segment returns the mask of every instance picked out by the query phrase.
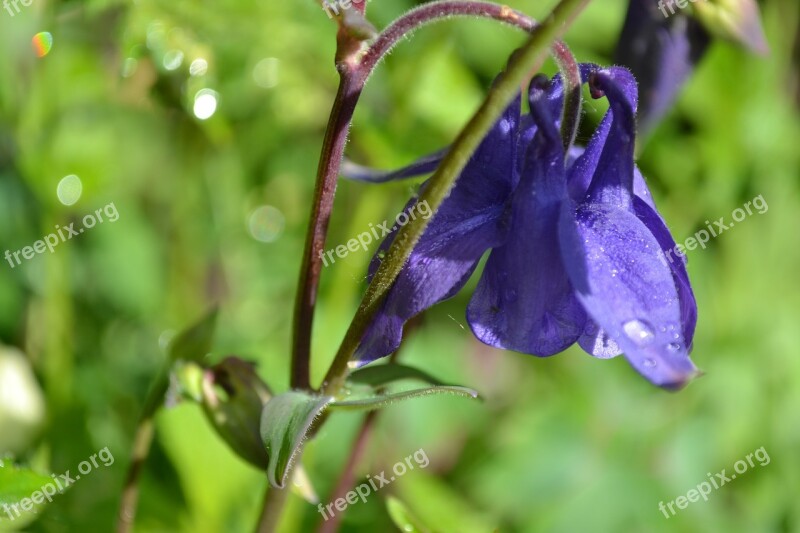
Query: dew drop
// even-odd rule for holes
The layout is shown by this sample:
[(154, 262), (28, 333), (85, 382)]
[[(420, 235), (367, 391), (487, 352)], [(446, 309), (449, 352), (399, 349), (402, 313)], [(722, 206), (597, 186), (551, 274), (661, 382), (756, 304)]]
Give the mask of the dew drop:
[(669, 343), (667, 346), (667, 350), (670, 352), (674, 353), (680, 350), (682, 346), (678, 343), (674, 342), (673, 343)]
[(635, 343), (640, 346), (647, 344), (652, 341), (654, 337), (653, 328), (645, 321), (634, 319), (623, 324), (623, 329), (626, 335)]
[(650, 358), (648, 358), (644, 360), (644, 366), (648, 368), (652, 368), (656, 366), (656, 364), (657, 364), (655, 360)]

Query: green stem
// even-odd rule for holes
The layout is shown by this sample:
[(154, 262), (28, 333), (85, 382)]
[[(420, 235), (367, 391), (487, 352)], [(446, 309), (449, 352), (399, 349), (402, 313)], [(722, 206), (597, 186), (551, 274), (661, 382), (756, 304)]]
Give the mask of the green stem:
[[(551, 43), (560, 37), (590, 0), (562, 0), (545, 20), (532, 31), (529, 39), (510, 61), (504, 76), (496, 83), (479, 109), (457, 138), (451, 149), (434, 174), (419, 201), (428, 203), (435, 214), (449, 194), (457, 178), (482, 140), (518, 92), (518, 88), (530, 71), (539, 69), (544, 61)], [(323, 394), (336, 395), (344, 383), (348, 370), (348, 364), (367, 328), (378, 310), (381, 303), (433, 216), (426, 219), (420, 217), (403, 227), (399, 232), (372, 281), (330, 368), (323, 383)]]
[(287, 485), (283, 490), (275, 487), (268, 487), (265, 496), (261, 513), (256, 531), (256, 533), (272, 533), (276, 531), (283, 513), (282, 512), (288, 498), (290, 487)]
[[(310, 389), (309, 379), (313, 318), (322, 266), (321, 258), (333, 205), (338, 176), (355, 107), (366, 82), (382, 58), (397, 44), (422, 25), (460, 16), (485, 18), (498, 21), (529, 32), (536, 26), (535, 21), (522, 13), (501, 5), (487, 2), (459, 1), (443, 1), (429, 3), (412, 10), (387, 27), (359, 58), (358, 48), (348, 41), (345, 35), (340, 34), (337, 65), (341, 78), (339, 89), (328, 122), (317, 174), (315, 191), (294, 310), (291, 382), (292, 388)], [(565, 44), (557, 40), (552, 43), (551, 51), (565, 78), (567, 97), (562, 128), (565, 144), (573, 139), (577, 126), (577, 117), (580, 110), (580, 77), (574, 58)], [(342, 49), (351, 50), (354, 56), (340, 57)], [(576, 107), (574, 97), (576, 93), (579, 99)]]

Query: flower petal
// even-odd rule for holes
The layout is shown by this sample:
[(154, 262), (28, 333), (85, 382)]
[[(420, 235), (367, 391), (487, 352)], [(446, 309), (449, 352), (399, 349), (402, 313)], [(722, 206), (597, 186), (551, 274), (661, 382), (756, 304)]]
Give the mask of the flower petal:
[(675, 249), (676, 244), (665, 223), (659, 214), (640, 197), (634, 199), (635, 214), (647, 227), (657, 240), (662, 253), (659, 257), (666, 262), (663, 257), (669, 257), (669, 264), (678, 292), (681, 308), (681, 320), (683, 336), (690, 351), (693, 343), (693, 339), (697, 321), (697, 305), (689, 279), (685, 263), (685, 256), (675, 260), (672, 255), (666, 256), (667, 252)]
[(586, 199), (626, 209), (632, 209), (635, 132), (635, 116), (637, 97), (635, 80), (628, 70), (618, 67), (593, 71), (590, 81), (590, 88), (594, 97), (605, 95), (609, 102), (612, 119), (610, 129), (595, 170), (594, 176), (587, 192)]
[(493, 250), (468, 308), (467, 318), (473, 332), (480, 341), (492, 346), (542, 356), (559, 353), (575, 342), (583, 330), (585, 313), (576, 298), (561, 261), (558, 239), (558, 219), (560, 206), (566, 199), (566, 181), (563, 149), (555, 123), (544, 103), (544, 90), (531, 100), (532, 112), (539, 123), (539, 130), (527, 154), (525, 170), (513, 199), (508, 240), (504, 245)]
[(666, 3), (660, 3), (649, 0), (630, 0), (627, 15), (615, 53), (615, 62), (631, 69), (640, 85), (642, 98), (639, 120), (640, 129), (645, 133), (651, 129), (670, 108), (681, 88), (705, 53), (710, 43), (710, 35), (690, 13), (683, 13)]
[[(366, 331), (355, 357), (360, 365), (392, 353), (400, 345), (404, 323), (417, 314), (457, 293), (470, 277), (482, 255), (490, 248), (501, 245), (506, 237), (506, 212), (513, 188), (518, 180), (517, 159), (520, 112), (520, 99), (517, 97), (478, 148), (411, 254), (373, 322)], [(379, 249), (369, 270), (374, 273), (382, 256)], [(394, 238), (397, 231), (393, 231), (386, 241)], [(381, 249), (386, 249), (389, 244), (384, 242)]]
[(688, 356), (687, 345), (681, 327), (682, 309), (674, 279), (669, 267), (660, 258), (660, 245), (648, 228), (632, 213), (612, 205), (598, 204), (583, 204), (574, 211), (570, 208), (563, 209), (560, 227), (560, 239), (565, 265), (578, 297), (592, 320), (605, 330), (624, 352), (631, 365), (652, 383), (665, 388), (680, 388), (698, 372)]
[(450, 147), (446, 147), (433, 153), (426, 155), (406, 166), (399, 169), (388, 171), (377, 170), (369, 167), (356, 164), (346, 159), (342, 163), (340, 173), (343, 177), (354, 181), (358, 181), (370, 183), (382, 183), (416, 177), (431, 173), (437, 168), (441, 161), (450, 149)]

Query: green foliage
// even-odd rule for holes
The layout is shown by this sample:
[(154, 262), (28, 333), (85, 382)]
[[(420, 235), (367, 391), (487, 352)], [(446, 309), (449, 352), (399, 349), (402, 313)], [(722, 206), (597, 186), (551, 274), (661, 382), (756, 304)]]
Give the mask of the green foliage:
[(274, 397), (263, 408), (261, 420), (261, 436), (269, 457), (267, 476), (272, 487), (284, 488), (289, 473), (311, 429), (312, 424), (334, 398), (327, 396), (314, 396), (300, 392), (288, 392)]
[(410, 379), (416, 379), (434, 385), (444, 385), (444, 383), (430, 375), (416, 368), (405, 365), (392, 363), (394, 364), (366, 366), (355, 371), (350, 374), (348, 380), (353, 383), (367, 385), (376, 388), (401, 380)]
[[(288, 389), (291, 312), (318, 155), (337, 79), (333, 65), (335, 25), (315, 2), (224, 0), (218, 3), (92, 0), (33, 4), (12, 17), (0, 7), (0, 252), (19, 249), (113, 201), (120, 220), (102, 224), (13, 269), (0, 255), (0, 343), (20, 349), (34, 373), (24, 384), (29, 396), (46, 399), (45, 429), (13, 434), (15, 463), (36, 472), (65, 472), (107, 445), (118, 461), (81, 479), (24, 525), (20, 518), (9, 526), (37, 533), (112, 530), (141, 402), (164, 363), (167, 338), (220, 301), (211, 366), (230, 353), (258, 363), (257, 374), (278, 392)], [(757, 58), (727, 43), (716, 43), (662, 124), (640, 146), (639, 164), (669, 225), (679, 242), (762, 193), (770, 211), (753, 215), (687, 257), (701, 312), (692, 357), (707, 374), (676, 395), (646, 385), (621, 359), (600, 362), (574, 349), (546, 360), (491, 350), (473, 340), (463, 316), (472, 287), (429, 312), (400, 355), (400, 363), (482, 391), (483, 403), (443, 396), (381, 410), (357, 480), (390, 467), (413, 450), (426, 449), (432, 465), (408, 473), (344, 514), (343, 532), (392, 531), (385, 498), (396, 495), (408, 514), (434, 532), (630, 531), (793, 531), (800, 528), (797, 412), (800, 407), (800, 360), (797, 356), (800, 291), (795, 282), (800, 263), (796, 229), (800, 224), (800, 128), (795, 47), (800, 8), (795, 0), (761, 1), (770, 56)], [(374, 75), (361, 99), (347, 153), (354, 161), (389, 169), (450, 143), (523, 35), (485, 21), (454, 21), (426, 28), (398, 46)], [(186, 403), (158, 412), (154, 447), (144, 469), (137, 531), (252, 532), (266, 484), (264, 473), (230, 451), (199, 407)], [(362, 295), (371, 252), (354, 254), (323, 269), (315, 323), (313, 383), (318, 386)], [(335, 247), (400, 211), (418, 183), (374, 187), (341, 182), (325, 248)], [(337, 411), (305, 446), (304, 465), (324, 504), (328, 501), (364, 415)], [(624, 1), (595, 0), (565, 38), (579, 60), (607, 63), (622, 21)], [(772, 458), (667, 520), (657, 508), (762, 446)], [(316, 531), (321, 518), (315, 507), (292, 496), (285, 531)], [(372, 0), (368, 18), (380, 29), (414, 2)], [(70, 173), (80, 176), (84, 193), (69, 207), (57, 201), (57, 183)], [(217, 92), (217, 110), (207, 121), (194, 116), (195, 95), (205, 88)], [(53, 49), (41, 60), (32, 53), (31, 37), (42, 30), (53, 33)], [(578, 140), (583, 143), (604, 108), (590, 100)], [(541, 18), (551, 3), (519, 0), (508, 5)], [(0, 415), (0, 443), (13, 427)], [(0, 387), (0, 412), (10, 405)]]
[[(19, 468), (9, 464), (5, 461), (0, 461), (0, 531), (24, 527), (34, 520), (39, 509), (47, 500), (42, 499), (38, 504), (31, 501), (32, 495), (40, 491), (45, 484), (52, 484), (53, 479), (48, 476), (41, 475), (29, 469)], [(23, 501), (27, 510), (20, 505)]]
[(367, 411), (380, 409), (400, 402), (406, 400), (441, 394), (460, 396), (475, 399), (480, 395), (474, 390), (466, 387), (454, 386), (436, 386), (426, 388), (406, 391), (390, 394), (379, 394), (365, 398), (354, 400), (348, 400), (338, 401), (331, 403), (330, 408), (336, 410), (362, 410)]

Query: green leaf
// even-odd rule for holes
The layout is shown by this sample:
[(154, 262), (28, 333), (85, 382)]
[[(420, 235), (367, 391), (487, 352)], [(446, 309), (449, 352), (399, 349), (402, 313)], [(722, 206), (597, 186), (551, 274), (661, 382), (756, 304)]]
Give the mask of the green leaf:
[(334, 399), (329, 396), (313, 396), (303, 392), (291, 391), (274, 397), (267, 403), (262, 412), (260, 430), (262, 440), (269, 456), (269, 463), (267, 471), (268, 479), (272, 486), (281, 489), (285, 487), (288, 471), (299, 454), (300, 450), (313, 422)]
[(265, 470), (268, 466), (268, 456), (260, 435), (260, 422), (263, 410), (272, 395), (268, 387), (258, 375), (254, 364), (231, 355), (202, 374), (200, 386), (201, 404), (208, 420), (220, 436), (236, 454), (260, 470)]
[(177, 361), (200, 362), (211, 349), (218, 311), (215, 307), (194, 324), (176, 336), (170, 343), (168, 351), (170, 356), (151, 385), (142, 414), (142, 419), (151, 418), (162, 404), (169, 389), (170, 382), (169, 378), (171, 369)]
[(400, 531), (411, 533), (427, 533), (431, 530), (422, 525), (417, 518), (411, 513), (403, 502), (392, 496), (386, 498), (386, 505), (388, 513), (392, 521)]
[(399, 380), (408, 379), (416, 379), (432, 385), (441, 386), (447, 385), (445, 383), (416, 368), (399, 364), (388, 364), (384, 365), (367, 366), (351, 373), (348, 380), (354, 383), (367, 385), (377, 388)]
[(218, 313), (218, 309), (214, 307), (196, 323), (191, 326), (176, 336), (169, 345), (169, 354), (171, 361), (185, 360), (186, 361), (201, 362), (204, 357), (211, 351)]
[(457, 386), (438, 386), (429, 388), (413, 390), (390, 394), (383, 394), (358, 400), (338, 401), (330, 404), (330, 409), (343, 410), (374, 410), (382, 408), (401, 401), (438, 394), (445, 394), (456, 395), (476, 399), (480, 398), (478, 392), (469, 388)]
[[(36, 505), (31, 499), (35, 496), (38, 500), (46, 501), (42, 488), (49, 484), (55, 496), (57, 488), (51, 477), (42, 475), (30, 470), (13, 466), (0, 460), (0, 530), (23, 528), (36, 517), (36, 511), (42, 504)], [(23, 510), (20, 504), (24, 501), (29, 510)], [(48, 488), (48, 494), (52, 491)], [(51, 494), (46, 498), (52, 498)]]

